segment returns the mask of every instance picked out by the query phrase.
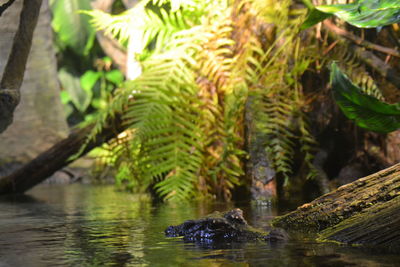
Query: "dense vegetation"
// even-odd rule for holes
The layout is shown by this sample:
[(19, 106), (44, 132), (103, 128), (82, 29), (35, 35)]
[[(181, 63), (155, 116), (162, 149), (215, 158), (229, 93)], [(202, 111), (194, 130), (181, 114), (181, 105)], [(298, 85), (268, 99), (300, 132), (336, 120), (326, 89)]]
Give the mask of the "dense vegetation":
[[(102, 106), (87, 97), (79, 98), (69, 94), (65, 99), (74, 105), (74, 109), (84, 113), (91, 103), (98, 111), (96, 126), (89, 139), (93, 137), (114, 115), (120, 117), (127, 129), (99, 151), (102, 165), (114, 168), (117, 183), (133, 190), (142, 191), (150, 189), (164, 199), (188, 199), (194, 196), (209, 196), (229, 200), (237, 187), (250, 185), (245, 168), (252, 139), (259, 138), (280, 186), (282, 191), (288, 192), (311, 181), (317, 185), (316, 191), (323, 192), (328, 187), (327, 180), (338, 174), (330, 174), (325, 160), (322, 164), (317, 152), (332, 150), (341, 153), (337, 148), (332, 148), (332, 132), (349, 127), (333, 121), (332, 117), (338, 116), (327, 88), (329, 77), (326, 71), (332, 60), (338, 61), (340, 66), (359, 86), (350, 100), (339, 90), (335, 90), (335, 98), (346, 115), (368, 129), (385, 132), (399, 128), (397, 124), (375, 124), (385, 120), (369, 115), (388, 110), (392, 118), (398, 118), (397, 108), (378, 100), (394, 101), (389, 94), (378, 89), (377, 83), (388, 85), (384, 79), (374, 80), (376, 66), (363, 60), (362, 53), (353, 53), (353, 44), (321, 28), (301, 30), (330, 16), (343, 6), (336, 6), (336, 10), (322, 9), (318, 11), (307, 1), (303, 4), (288, 0), (276, 1), (253, 0), (231, 1), (209, 1), (148, 0), (140, 2), (132, 8), (115, 15), (98, 10), (86, 11), (79, 18), (91, 16), (91, 25), (119, 43), (119, 47), (126, 52), (126, 69), (120, 67), (128, 79), (122, 85), (112, 69), (82, 70), (81, 86), (84, 92), (92, 92), (96, 86), (108, 93)], [(332, 165), (343, 167), (360, 153), (356, 149)], [(360, 34), (358, 29), (337, 20), (337, 24), (346, 29), (351, 36)], [(364, 12), (364, 7), (358, 5), (369, 1), (357, 1), (349, 12)], [(94, 31), (88, 30), (91, 43), (85, 43), (83, 51), (93, 48)], [(334, 77), (345, 77), (333, 64)], [(122, 5), (117, 0), (113, 10), (120, 10)], [(364, 151), (363, 159), (371, 160), (372, 156)], [(397, 35), (390, 27), (381, 31)], [(304, 25), (307, 13), (306, 5), (312, 10)], [(366, 107), (372, 107), (372, 113), (364, 113)], [(61, 54), (73, 46), (66, 44)], [(60, 77), (67, 77), (62, 66)], [(392, 12), (397, 6), (390, 5), (388, 10)], [(374, 32), (365, 37), (374, 39)], [(389, 19), (383, 25), (396, 22)], [(359, 104), (360, 110), (354, 109), (354, 104)], [(358, 21), (354, 15), (349, 22)], [(364, 18), (361, 23), (369, 22)]]

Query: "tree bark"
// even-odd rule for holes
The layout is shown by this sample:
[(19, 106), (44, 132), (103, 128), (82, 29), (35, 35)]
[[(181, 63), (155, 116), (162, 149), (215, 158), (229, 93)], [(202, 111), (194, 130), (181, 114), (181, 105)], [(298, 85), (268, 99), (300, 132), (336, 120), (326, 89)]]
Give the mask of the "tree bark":
[(333, 240), (350, 244), (377, 245), (391, 249), (400, 247), (400, 163), (391, 167), (343, 186), (332, 192), (320, 197), (313, 201), (298, 208), (294, 211), (283, 216), (276, 218), (273, 222), (274, 226), (278, 226), (288, 229), (293, 229), (320, 232), (320, 240)]
[[(69, 131), (60, 97), (60, 91), (59, 82), (57, 76), (57, 70), (55, 52), (53, 46), (53, 36), (51, 26), (51, 17), (48, 0), (43, 0), (37, 25), (34, 31), (31, 49), (28, 58), (22, 84), (18, 91), (14, 90), (11, 92), (20, 92), (21, 96), (21, 100), (15, 110), (13, 123), (1, 134), (0, 143), (0, 176), (13, 171), (16, 167), (31, 160), (54, 144), (68, 135)], [(22, 8), (23, 1), (17, 0), (0, 19), (5, 24), (0, 24), (0, 73), (5, 67), (5, 63), (10, 54), (13, 38), (18, 26), (19, 15)]]
[(4, 131), (13, 121), (13, 113), (20, 100), (20, 94), (19, 90), (21, 86), (24, 75), (26, 64), (31, 46), (32, 42), (33, 33), (37, 23), (40, 11), (42, 0), (24, 0), (18, 28), (13, 41), (11, 52), (6, 65), (4, 71), (0, 84), (0, 133)]
[[(95, 125), (89, 125), (87, 127), (73, 131), (68, 137), (62, 140), (46, 151), (14, 172), (0, 179), (0, 195), (23, 193), (46, 179), (58, 170), (66, 166), (74, 160), (73, 156), (78, 153), (87, 140), (89, 134)], [(113, 138), (124, 129), (119, 117), (116, 117), (108, 122), (108, 126), (104, 127), (97, 135), (86, 144), (85, 148), (79, 156), (82, 156), (92, 149)]]
[(379, 247), (395, 252), (398, 252), (400, 248), (400, 197), (396, 197), (388, 201), (377, 204), (342, 222), (321, 232), (319, 239), (320, 241), (331, 240), (336, 241), (341, 243)]

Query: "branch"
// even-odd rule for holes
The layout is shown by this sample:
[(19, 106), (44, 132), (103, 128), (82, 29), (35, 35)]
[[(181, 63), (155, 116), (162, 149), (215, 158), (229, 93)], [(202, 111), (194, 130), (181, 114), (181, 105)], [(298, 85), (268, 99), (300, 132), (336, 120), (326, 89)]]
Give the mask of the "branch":
[(42, 0), (24, 0), (22, 10), (20, 16), (20, 20), (18, 28), (14, 38), (13, 43), (9, 57), (5, 67), (0, 86), (0, 133), (4, 131), (12, 122), (14, 111), (20, 100), (20, 92), (19, 92), (23, 79), (27, 61), (32, 43), (33, 33), (39, 17)]
[(394, 56), (399, 57), (400, 57), (400, 53), (397, 50), (382, 46), (372, 43), (352, 34), (352, 33), (349, 32), (336, 26), (335, 24), (328, 20), (325, 20), (323, 23), (326, 28), (332, 32), (333, 32), (338, 35), (350, 40), (354, 42), (358, 45), (365, 47), (365, 48), (374, 50)]
[(400, 73), (395, 69), (391, 67), (378, 57), (371, 52), (360, 48), (356, 48), (355, 51), (357, 56), (366, 64), (372, 68), (376, 71), (383, 77), (386, 79), (395, 86), (400, 89)]
[(12, 5), (15, 1), (16, 0), (9, 0), (9, 1), (0, 6), (0, 16), (2, 15), (4, 11)]
[[(360, 59), (367, 65), (373, 69), (377, 72), (389, 82), (395, 86), (396, 88), (400, 89), (400, 74), (397, 70), (393, 68), (378, 57), (371, 51), (367, 51), (363, 48), (356, 45), (353, 45), (354, 52), (357, 56)], [(337, 32), (344, 31), (330, 22), (327, 23), (327, 28), (329, 31), (330, 37), (343, 43), (350, 44), (349, 39), (342, 35)], [(341, 31), (332, 30), (330, 29), (338, 29)], [(330, 28), (331, 24), (334, 27)], [(345, 30), (344, 32), (348, 33)], [(325, 21), (324, 24), (325, 26)]]
[[(88, 134), (92, 131), (94, 125), (89, 125), (84, 128), (73, 131), (70, 135), (39, 155), (34, 159), (12, 173), (0, 179), (0, 195), (23, 193), (46, 179), (58, 170), (66, 166), (74, 160), (72, 156), (79, 152), (83, 144), (86, 142)], [(94, 148), (116, 136), (125, 129), (118, 116), (109, 120), (107, 126), (103, 128), (101, 132), (96, 135), (85, 147), (84, 152), (79, 156), (82, 156)]]

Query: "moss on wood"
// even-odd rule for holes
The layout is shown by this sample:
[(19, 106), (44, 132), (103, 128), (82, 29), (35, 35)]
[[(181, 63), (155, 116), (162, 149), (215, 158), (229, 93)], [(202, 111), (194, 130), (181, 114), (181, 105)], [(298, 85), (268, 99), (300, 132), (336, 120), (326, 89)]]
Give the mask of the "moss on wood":
[(319, 241), (333, 241), (355, 245), (362, 245), (379, 246), (387, 249), (394, 250), (400, 248), (400, 163), (396, 165), (341, 187), (336, 190), (300, 207), (296, 210), (283, 216), (277, 218), (273, 221), (273, 225), (288, 229), (319, 232)]
[(334, 226), (328, 228), (321, 232), (319, 239), (321, 241), (326, 241), (331, 240), (346, 244), (359, 245), (377, 246), (392, 250), (392, 251), (400, 249), (400, 197), (398, 196), (389, 201), (377, 204), (349, 218)]

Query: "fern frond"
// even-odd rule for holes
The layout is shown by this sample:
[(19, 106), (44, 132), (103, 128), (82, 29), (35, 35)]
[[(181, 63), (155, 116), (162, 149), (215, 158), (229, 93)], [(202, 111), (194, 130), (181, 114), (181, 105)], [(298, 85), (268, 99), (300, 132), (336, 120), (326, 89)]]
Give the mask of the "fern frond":
[(103, 31), (107, 35), (117, 39), (120, 43), (124, 43), (130, 38), (132, 29), (143, 27), (144, 17), (144, 13), (145, 15), (143, 4), (117, 15), (112, 15), (100, 10), (82, 11), (82, 13), (86, 14), (92, 17), (90, 21), (93, 26), (99, 31)]
[[(153, 51), (152, 55), (142, 61), (143, 71), (141, 76), (126, 83), (116, 96), (115, 110), (122, 110), (124, 122), (134, 134), (125, 149), (135, 148), (135, 154), (140, 160), (132, 165), (126, 164), (122, 145), (115, 152), (115, 165), (123, 168), (121, 176), (135, 172), (139, 173), (148, 186), (153, 185), (159, 195), (165, 199), (178, 200), (191, 198), (198, 193), (230, 200), (232, 189), (243, 182), (244, 142), (244, 110), (249, 90), (257, 94), (258, 115), (256, 124), (269, 138), (265, 145), (273, 161), (274, 168), (289, 178), (292, 171), (293, 155), (300, 142), (307, 161), (311, 161), (312, 138), (301, 112), (302, 95), (299, 77), (307, 66), (307, 59), (299, 56), (299, 39), (295, 33), (296, 20), (290, 18), (289, 1), (267, 1), (273, 8), (263, 10), (255, 8), (255, 3), (264, 4), (259, 0), (238, 1), (231, 7), (229, 1), (217, 0), (168, 1), (160, 0), (142, 1), (144, 12), (134, 19), (141, 21), (130, 26), (119, 24), (118, 18), (104, 17), (107, 23), (98, 22), (98, 26), (123, 41), (130, 34), (120, 27), (141, 28), (144, 42)], [(262, 43), (259, 30), (271, 22), (279, 26), (277, 40), (269, 45)], [(158, 11), (151, 10), (145, 6), (151, 3), (160, 7)], [(105, 115), (100, 124), (107, 120)]]
[(300, 40), (297, 34), (303, 12), (296, 12), (294, 17), (290, 7), (292, 1), (280, 1), (279, 3), (270, 1), (248, 0), (256, 9), (256, 13), (266, 21), (274, 23), (278, 27), (275, 41), (261, 51), (256, 39), (248, 43), (253, 54), (249, 59), (248, 63), (251, 68), (247, 73), (247, 79), (251, 86), (254, 97), (253, 110), (255, 110), (256, 128), (265, 135), (266, 152), (273, 168), (284, 177), (284, 184), (288, 184), (293, 173), (294, 155), (299, 149), (304, 155), (304, 162), (309, 171), (309, 177), (313, 176), (313, 154), (316, 143), (310, 132), (303, 109), (304, 104), (300, 78), (311, 60), (309, 56), (310, 52), (300, 45)]
[[(155, 49), (159, 51), (175, 33), (188, 28), (194, 24), (199, 22), (196, 17), (191, 16), (193, 12), (179, 9), (176, 9), (172, 12), (168, 12), (164, 9), (161, 8), (157, 13), (146, 7), (148, 1), (142, 1), (130, 9), (118, 15), (112, 15), (99, 10), (86, 11), (82, 12), (92, 17), (91, 22), (97, 30), (103, 30), (105, 34), (117, 39), (121, 43), (123, 44), (130, 39), (136, 39), (138, 31), (141, 32), (142, 47), (148, 46), (152, 41), (156, 45)], [(196, 12), (201, 14), (200, 9)]]
[(360, 66), (357, 68), (353, 68), (351, 72), (348, 71), (347, 68), (343, 68), (349, 73), (350, 73), (350, 78), (354, 83), (355, 84), (359, 86), (365, 94), (370, 95), (382, 101), (385, 101), (384, 97), (382, 93), (376, 84), (374, 79), (367, 73), (364, 66)]

